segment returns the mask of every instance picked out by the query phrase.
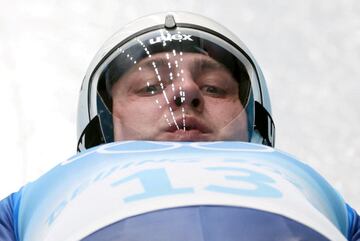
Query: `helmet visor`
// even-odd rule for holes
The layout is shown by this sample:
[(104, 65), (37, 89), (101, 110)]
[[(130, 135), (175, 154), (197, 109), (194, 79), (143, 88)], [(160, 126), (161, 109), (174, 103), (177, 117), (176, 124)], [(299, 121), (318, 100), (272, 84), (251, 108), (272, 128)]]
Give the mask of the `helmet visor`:
[(162, 29), (148, 32), (138, 36), (115, 48), (111, 54), (105, 59), (93, 76), (90, 101), (96, 99), (96, 103), (91, 103), (93, 114), (99, 116), (103, 132), (106, 137), (106, 142), (124, 140), (196, 141), (236, 140), (241, 141), (247, 141), (251, 138), (253, 126), (253, 112), (252, 83), (255, 76), (252, 66), (242, 53), (224, 40), (206, 32), (187, 28), (177, 28), (173, 31)]

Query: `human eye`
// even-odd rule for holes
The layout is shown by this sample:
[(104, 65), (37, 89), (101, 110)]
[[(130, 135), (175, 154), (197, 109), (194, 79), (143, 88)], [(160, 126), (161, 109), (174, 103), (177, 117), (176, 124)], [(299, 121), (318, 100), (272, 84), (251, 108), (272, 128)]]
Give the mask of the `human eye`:
[(143, 87), (138, 90), (138, 94), (142, 96), (152, 96), (158, 94), (162, 92), (162, 90), (161, 86), (157, 84), (153, 84), (147, 83), (146, 86)]
[(201, 87), (201, 91), (206, 95), (210, 95), (210, 96), (219, 98), (222, 97), (226, 96), (226, 91), (222, 88), (217, 86), (211, 85), (205, 85)]

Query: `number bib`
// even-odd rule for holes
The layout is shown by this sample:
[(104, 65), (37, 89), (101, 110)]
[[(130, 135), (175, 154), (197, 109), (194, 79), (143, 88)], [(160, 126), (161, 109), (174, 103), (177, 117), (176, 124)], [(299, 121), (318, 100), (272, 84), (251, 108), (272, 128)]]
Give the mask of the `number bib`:
[(346, 207), (342, 199), (326, 181), (310, 167), (285, 154), (265, 146), (239, 142), (197, 142), (193, 143), (173, 142), (153, 142), (132, 141), (107, 144), (89, 150), (73, 157), (59, 165), (33, 183), (29, 184), (23, 188), (18, 214), (18, 229), (20, 240), (31, 241), (45, 240), (62, 241), (78, 240), (107, 225), (126, 218), (153, 211), (177, 207), (200, 205), (214, 205), (251, 208), (278, 214), (294, 220), (311, 228), (331, 240), (345, 240), (347, 225)]

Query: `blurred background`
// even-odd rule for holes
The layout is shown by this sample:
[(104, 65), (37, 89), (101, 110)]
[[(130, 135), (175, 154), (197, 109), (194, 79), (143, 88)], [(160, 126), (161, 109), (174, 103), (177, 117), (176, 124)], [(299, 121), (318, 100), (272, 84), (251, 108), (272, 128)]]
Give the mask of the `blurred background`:
[(150, 1), (100, 0), (0, 0), (1, 5), (0, 12), (0, 111), (0, 200), (26, 183), (35, 179), (60, 162), (75, 154), (76, 148), (76, 120), (77, 98), (82, 79), (92, 58), (103, 42), (123, 25), (141, 16), (159, 11), (178, 10), (189, 11), (204, 15), (218, 21), (239, 36), (252, 52), (262, 69), (267, 80), (273, 107), (273, 116), (276, 126), (276, 148), (289, 153), (313, 167), (329, 181), (344, 197), (348, 203), (360, 211), (360, 63), (360, 0), (301, 0), (295, 1), (269, 0), (185, 0), (181, 1), (157, 0)]

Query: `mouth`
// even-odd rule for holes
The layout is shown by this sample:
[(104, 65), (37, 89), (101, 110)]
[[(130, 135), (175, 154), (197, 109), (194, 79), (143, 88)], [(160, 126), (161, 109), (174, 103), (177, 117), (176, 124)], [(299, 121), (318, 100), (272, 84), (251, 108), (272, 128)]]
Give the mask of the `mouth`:
[(189, 132), (210, 133), (211, 132), (210, 128), (209, 128), (204, 124), (200, 122), (200, 121), (193, 117), (184, 117), (186, 118), (182, 118), (176, 119), (175, 123), (171, 123), (171, 127), (170, 125), (166, 130), (168, 132), (174, 133)]

